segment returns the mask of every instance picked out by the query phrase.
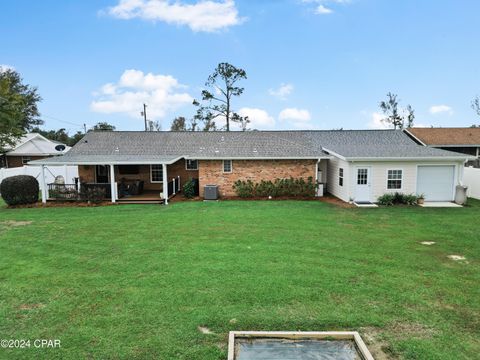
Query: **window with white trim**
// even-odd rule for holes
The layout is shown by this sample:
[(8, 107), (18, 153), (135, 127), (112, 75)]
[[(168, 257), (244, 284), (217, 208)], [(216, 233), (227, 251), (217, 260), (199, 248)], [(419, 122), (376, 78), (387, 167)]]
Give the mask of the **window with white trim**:
[(163, 166), (160, 164), (153, 164), (151, 165), (150, 166), (151, 178), (151, 182), (154, 183), (158, 183), (163, 182)]
[(186, 170), (198, 170), (198, 160), (196, 160), (186, 159)]
[(27, 156), (23, 156), (22, 159), (22, 164), (24, 165), (28, 164), (29, 161), (31, 161), (31, 157)]
[(395, 190), (402, 189), (403, 175), (403, 171), (398, 169), (394, 170), (388, 170), (387, 175), (387, 189), (391, 190)]
[(231, 173), (232, 171), (232, 160), (223, 160), (223, 172), (226, 173)]
[(343, 186), (344, 180), (344, 170), (343, 168), (339, 168), (339, 186)]

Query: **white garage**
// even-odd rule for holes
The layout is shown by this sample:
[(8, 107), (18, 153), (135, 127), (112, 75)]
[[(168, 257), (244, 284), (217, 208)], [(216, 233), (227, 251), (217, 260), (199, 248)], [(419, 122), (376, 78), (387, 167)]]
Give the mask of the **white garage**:
[(455, 165), (430, 165), (428, 166), (418, 166), (417, 173), (417, 194), (425, 194), (425, 201), (454, 201)]

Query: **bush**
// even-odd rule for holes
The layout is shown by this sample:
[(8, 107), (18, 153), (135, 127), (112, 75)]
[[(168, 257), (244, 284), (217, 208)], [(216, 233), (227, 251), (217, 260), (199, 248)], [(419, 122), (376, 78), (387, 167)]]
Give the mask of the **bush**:
[(238, 180), (234, 183), (233, 188), (239, 197), (246, 198), (252, 197), (255, 196), (255, 187), (252, 181), (250, 180), (245, 181), (241, 180)]
[(412, 194), (404, 194), (397, 192), (393, 193), (387, 193), (379, 197), (377, 201), (381, 205), (389, 206), (396, 205), (416, 205), (417, 203), (418, 198), (416, 195)]
[(81, 186), (80, 198), (82, 201), (86, 201), (90, 203), (98, 204), (102, 202), (105, 198), (106, 194), (106, 192), (105, 188), (99, 186), (95, 186), (91, 187)]
[(190, 199), (194, 197), (195, 195), (195, 182), (190, 178), (183, 186), (183, 194), (186, 198)]
[(295, 179), (296, 178), (283, 179), (277, 179), (273, 182), (263, 180), (259, 183), (254, 183), (250, 180), (245, 181), (241, 180), (238, 180), (234, 183), (233, 188), (236, 192), (238, 196), (243, 198), (256, 197), (314, 197), (317, 186), (310, 176), (306, 182), (303, 178)]
[(35, 177), (27, 175), (18, 175), (4, 179), (0, 185), (0, 192), (3, 199), (8, 205), (13, 205), (30, 204), (38, 202), (39, 192), (39, 186), (38, 182)]

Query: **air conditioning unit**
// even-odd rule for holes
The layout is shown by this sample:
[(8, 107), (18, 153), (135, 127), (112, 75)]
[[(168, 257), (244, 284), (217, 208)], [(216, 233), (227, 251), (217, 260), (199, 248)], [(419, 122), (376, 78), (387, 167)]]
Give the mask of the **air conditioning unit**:
[(204, 199), (207, 200), (217, 200), (219, 196), (218, 185), (206, 185), (204, 188)]

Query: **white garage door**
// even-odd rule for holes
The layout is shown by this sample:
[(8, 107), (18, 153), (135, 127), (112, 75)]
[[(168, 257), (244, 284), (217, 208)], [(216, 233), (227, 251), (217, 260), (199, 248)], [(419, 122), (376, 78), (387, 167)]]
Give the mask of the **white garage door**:
[(419, 166), (417, 176), (417, 194), (425, 194), (425, 201), (454, 201), (454, 182), (455, 166), (451, 166)]

